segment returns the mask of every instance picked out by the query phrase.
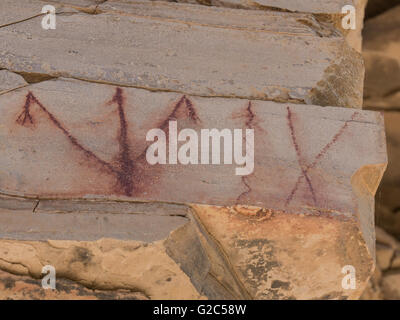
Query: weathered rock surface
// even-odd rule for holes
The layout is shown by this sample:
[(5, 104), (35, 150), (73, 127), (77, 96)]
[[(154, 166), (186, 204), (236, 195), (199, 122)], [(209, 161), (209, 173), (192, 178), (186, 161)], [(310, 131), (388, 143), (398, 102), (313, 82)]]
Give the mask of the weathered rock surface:
[(363, 34), (364, 39), (363, 54), (365, 60), (366, 72), (364, 95), (364, 106), (368, 108), (391, 109), (396, 109), (400, 108), (400, 21), (400, 4), (398, 6), (366, 22)]
[(325, 1), (305, 0), (301, 1), (281, 0), (257, 0), (253, 1), (239, 0), (178, 0), (178, 2), (197, 3), (211, 5), (217, 5), (238, 8), (264, 9), (268, 10), (272, 9), (295, 12), (308, 12), (312, 13), (335, 14), (341, 15), (341, 8), (346, 5), (355, 5), (359, 0), (352, 0), (348, 1), (344, 0), (329, 0)]
[[(83, 241), (57, 241), (52, 240), (34, 241), (23, 241), (1, 240), (0, 245), (0, 269), (15, 275), (22, 275), (21, 282), (25, 282), (26, 276), (32, 277), (35, 283), (39, 283), (42, 276), (42, 268), (47, 265), (51, 265), (55, 268), (57, 278), (70, 280), (76, 282), (76, 289), (72, 286), (72, 290), (78, 290), (84, 286), (93, 290), (112, 291), (116, 294), (114, 298), (118, 298), (118, 291), (122, 290), (129, 299), (129, 293), (152, 299), (197, 299), (201, 297), (189, 279), (178, 266), (176, 262), (167, 255), (165, 247), (162, 241), (149, 243), (134, 241), (123, 241), (105, 238), (100, 240), (87, 242)], [(27, 291), (34, 296), (25, 298), (40, 297), (41, 294), (51, 290), (39, 288)], [(55, 298), (61, 298), (63, 294), (63, 280), (55, 292)], [(7, 276), (0, 277), (0, 285), (7, 286)], [(85, 290), (83, 295), (90, 295), (90, 290)], [(51, 294), (42, 298), (52, 298)], [(8, 288), (14, 292), (19, 290)], [(74, 225), (64, 227), (78, 227)], [(92, 295), (97, 296), (93, 291)], [(60, 282), (57, 280), (56, 285)]]
[(384, 270), (388, 269), (391, 265), (392, 260), (394, 253), (394, 249), (390, 247), (383, 245), (378, 244), (376, 248), (376, 252), (377, 262), (379, 269), (384, 271)]
[(400, 299), (399, 282), (400, 284), (400, 244), (397, 239), (379, 227), (376, 227), (377, 253), (377, 263), (375, 273), (371, 278), (364, 292), (360, 298), (364, 300), (396, 300)]
[(10, 72), (7, 70), (0, 70), (0, 94), (2, 94), (8, 91), (28, 85), (28, 84), (20, 75)]
[[(44, 6), (50, 4), (54, 6), (59, 14), (68, 14), (80, 12), (72, 8), (75, 1), (69, 1), (70, 5), (65, 6), (60, 2), (47, 1), (35, 0), (19, 1), (9, 0), (2, 0), (0, 3), (0, 9), (1, 13), (0, 20), (0, 28), (19, 23), (23, 22), (30, 19), (36, 18), (41, 19), (44, 15), (41, 11)], [(80, 4), (79, 8), (85, 11), (85, 0), (81, 1), (76, 1)]]
[[(301, 1), (279, 0), (206, 0), (179, 0), (176, 2), (185, 3), (195, 3), (210, 6), (219, 6), (231, 8), (238, 8), (251, 9), (270, 12), (276, 11), (304, 13), (311, 13), (315, 15), (320, 22), (328, 22), (335, 26), (339, 30), (346, 35), (346, 39), (351, 46), (359, 52), (361, 52), (362, 40), (361, 33), (363, 25), (364, 12), (367, 0), (356, 0), (344, 1), (340, 0), (318, 1), (310, 0)], [(342, 8), (348, 5), (354, 6), (356, 15), (356, 30), (347, 30), (343, 29), (341, 21), (345, 14), (342, 13)], [(109, 3), (118, 2), (122, 2), (119, 0), (106, 1), (106, 7)], [(129, 0), (124, 3), (136, 3), (136, 0)]]
[[(343, 4), (356, 4), (359, 22), (366, 1), (297, 2), (264, 0), (242, 4), (238, 1), (210, 2), (214, 7), (163, 2), (72, 0), (59, 1), (5, 0), (0, 3), (0, 69), (4, 90), (0, 87), (0, 289), (0, 298), (29, 299), (119, 298), (142, 299), (357, 299), (366, 285), (380, 286), (382, 269), (390, 270), (398, 263), (399, 249), (390, 242), (378, 244), (378, 281), (367, 283), (374, 267), (375, 243), (373, 214), (375, 192), (387, 163), (382, 117), (378, 113), (332, 107), (337, 106), (361, 108), (363, 65), (359, 55), (350, 47), (360, 48), (360, 28), (343, 36), (338, 27)], [(154, 128), (165, 132), (167, 145), (174, 141), (171, 121), (176, 121), (178, 130), (189, 128), (200, 134), (201, 129), (253, 129), (255, 136), (254, 171), (249, 175), (236, 175), (237, 164), (216, 165), (150, 164), (145, 157), (150, 145), (145, 134)], [(46, 264), (56, 267), (58, 291), (43, 290), (40, 286), (41, 270)], [(57, 30), (41, 29), (41, 7), (52, 3), (57, 9)], [(342, 267), (350, 264), (356, 268), (356, 289), (344, 289)], [(221, 159), (225, 159), (229, 148), (217, 151)], [(200, 150), (198, 155), (205, 156), (209, 151)]]
[[(388, 149), (388, 168), (378, 192), (378, 198), (376, 210), (376, 223), (396, 236), (400, 236), (400, 219), (399, 215), (400, 203), (399, 197), (400, 191), (400, 132), (399, 128), (400, 118), (399, 107), (400, 109), (400, 54), (400, 5), (374, 18), (367, 20), (364, 32), (364, 55), (366, 67), (366, 75), (364, 95), (365, 97), (364, 106), (371, 109), (380, 110), (384, 110), (386, 132)], [(385, 5), (379, 1), (383, 7)], [(390, 4), (389, 0), (386, 4)]]
[[(47, 32), (41, 28), (40, 17), (0, 28), (0, 66), (12, 71), (65, 77), (166, 91), (173, 91), (202, 96), (238, 97), (264, 100), (291, 101), (325, 106), (330, 105), (360, 108), (362, 103), (363, 71), (362, 59), (351, 49), (341, 35), (332, 27), (319, 24), (313, 17), (295, 19), (286, 13), (265, 13), (265, 19), (243, 19), (243, 10), (221, 9), (222, 23), (207, 13), (208, 8), (191, 10), (185, 15), (185, 7), (181, 4), (174, 7), (169, 14), (163, 13), (163, 17), (170, 15), (173, 19), (159, 17), (160, 9), (154, 9), (155, 15), (130, 15), (111, 12), (94, 15), (79, 13), (58, 16), (57, 29)], [(277, 22), (288, 25), (283, 31), (269, 30), (268, 26), (273, 25)], [(198, 23), (206, 14), (207, 18), (203, 25)], [(228, 21), (235, 21), (234, 27), (227, 27)], [(1, 10), (12, 10), (12, 6), (6, 6)], [(149, 7), (153, 8), (153, 3), (147, 3)], [(23, 4), (29, 8), (30, 2)], [(255, 12), (249, 15), (260, 15)]]
[(89, 289), (72, 281), (64, 279), (57, 279), (56, 290), (43, 289), (41, 283), (41, 279), (33, 279), (28, 276), (18, 276), (0, 270), (0, 300), (39, 300), (39, 299), (54, 300), (108, 300), (112, 299), (117, 300), (147, 300), (148, 298), (144, 294), (137, 292), (132, 292), (128, 290), (97, 290)]
[[(208, 98), (91, 83), (76, 80), (58, 79), (38, 83), (0, 96), (0, 138), (2, 148), (0, 160), (1, 216), (8, 224), (0, 223), (1, 247), (0, 268), (14, 273), (39, 275), (43, 264), (54, 265), (61, 277), (77, 281), (92, 289), (124, 289), (140, 292), (151, 298), (217, 298), (296, 299), (319, 298), (334, 299), (357, 298), (366, 284), (374, 265), (373, 197), (386, 165), (386, 154), (382, 117), (376, 112), (328, 107), (307, 106), (238, 99)], [(178, 129), (191, 128), (196, 131), (204, 128), (253, 129), (255, 136), (254, 172), (247, 176), (235, 176), (236, 165), (149, 165), (145, 157), (149, 144), (145, 137), (150, 129), (159, 128), (169, 134), (168, 121), (177, 120)], [(342, 289), (342, 267), (351, 264), (357, 269), (357, 290)], [(149, 201), (183, 204), (157, 206)], [(17, 223), (22, 218), (27, 222), (22, 229)], [(163, 222), (156, 225), (151, 221), (156, 218)], [(121, 276), (129, 272), (130, 279)], [(153, 282), (146, 284), (151, 274)], [(128, 258), (117, 258), (132, 253)]]
[(385, 111), (384, 115), (385, 119), (385, 127), (387, 139), (388, 159), (388, 166), (387, 171), (383, 178), (378, 194), (378, 200), (376, 210), (377, 218), (376, 223), (395, 235), (400, 235), (400, 219), (399, 215), (400, 209), (400, 201), (399, 197), (400, 191), (400, 129), (399, 125), (400, 121), (400, 112), (394, 111)]
[(363, 293), (360, 298), (360, 300), (381, 300), (385, 298), (381, 289), (382, 273), (379, 268), (380, 267), (376, 267), (375, 271), (367, 285)]
[(389, 300), (399, 300), (400, 298), (400, 274), (398, 271), (395, 273), (386, 275), (382, 280), (382, 290), (386, 299)]
[(368, 0), (358, 0), (355, 4), (356, 15), (355, 18), (356, 29), (344, 30), (341, 25), (341, 21), (336, 24), (339, 30), (340, 30), (346, 35), (346, 39), (350, 46), (354, 48), (356, 51), (361, 52), (362, 50), (362, 43), (363, 41), (362, 36), (362, 32), (364, 24), (365, 8), (367, 4)]

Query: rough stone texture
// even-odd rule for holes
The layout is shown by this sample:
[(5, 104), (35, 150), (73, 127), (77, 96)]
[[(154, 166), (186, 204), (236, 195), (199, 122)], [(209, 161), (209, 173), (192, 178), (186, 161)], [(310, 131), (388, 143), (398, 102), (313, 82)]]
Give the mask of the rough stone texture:
[[(162, 241), (148, 243), (132, 241), (123, 241), (112, 239), (100, 239), (102, 240), (88, 242), (82, 241), (23, 241), (1, 240), (0, 245), (0, 269), (13, 274), (27, 276), (37, 279), (42, 278), (42, 268), (46, 265), (55, 266), (57, 278), (66, 279), (79, 283), (78, 288), (82, 285), (95, 290), (127, 290), (145, 297), (153, 299), (197, 299), (201, 298), (189, 279), (172, 259), (167, 255), (165, 247)], [(38, 290), (31, 289), (37, 297), (44, 290), (39, 288)], [(63, 290), (62, 285), (57, 290), (61, 295)], [(0, 281), (5, 286), (4, 280)], [(25, 277), (20, 280), (24, 281)]]
[(22, 87), (29, 84), (19, 75), (6, 70), (0, 70), (0, 94), (4, 93), (11, 90)]
[(393, 248), (382, 245), (377, 245), (376, 250), (377, 265), (379, 266), (380, 270), (384, 270), (388, 269), (391, 265), (392, 259), (394, 254), (394, 250)]
[[(71, 1), (71, 5), (67, 6), (63, 6), (60, 1), (58, 3), (53, 1), (28, 0), (26, 1), (1, 0), (0, 5), (0, 9), (1, 13), (0, 20), (0, 28), (19, 23), (23, 22), (30, 19), (36, 18), (41, 19), (44, 14), (40, 13), (44, 5), (50, 4), (54, 6), (59, 14), (69, 14), (79, 12), (73, 8), (73, 1)], [(79, 9), (81, 7), (83, 11), (85, 7), (83, 1), (75, 1), (80, 3)]]
[(387, 173), (384, 176), (381, 187), (378, 191), (378, 198), (376, 210), (376, 223), (384, 228), (396, 236), (400, 236), (400, 218), (398, 213), (400, 212), (400, 201), (399, 197), (400, 191), (400, 132), (399, 128), (400, 118), (399, 110), (400, 106), (400, 53), (400, 6), (397, 6), (374, 18), (367, 20), (364, 32), (364, 55), (366, 67), (366, 77), (364, 93), (365, 100), (364, 106), (371, 109), (380, 110), (384, 111), (389, 160)]
[[(328, 25), (321, 26), (310, 18), (298, 21), (289, 18), (287, 29), (292, 31), (283, 33), (265, 30), (253, 30), (258, 23), (242, 17), (241, 10), (229, 10), (225, 21), (236, 20), (236, 27), (226, 27), (226, 22), (221, 23), (221, 27), (216, 27), (217, 19), (210, 17), (204, 25), (188, 23), (188, 18), (164, 19), (159, 17), (128, 15), (113, 12), (95, 15), (80, 13), (58, 16), (58, 28), (45, 33), (38, 18), (0, 28), (0, 66), (13, 71), (54, 76), (63, 76), (122, 85), (148, 88), (154, 90), (174, 91), (203, 96), (239, 97), (264, 100), (291, 101), (309, 104), (343, 106), (359, 108), (362, 104), (363, 66), (361, 58), (334, 29), (326, 35), (318, 30), (327, 30)], [(265, 15), (265, 20), (258, 19), (261, 25), (256, 28), (264, 29), (278, 20), (286, 19), (288, 13), (277, 13)], [(191, 11), (193, 21), (199, 20), (203, 14), (200, 10)], [(185, 10), (181, 5), (176, 5), (174, 11)], [(311, 25), (305, 33), (304, 24)], [(12, 6), (6, 6), (3, 10), (12, 10)], [(177, 17), (183, 14), (173, 13)]]
[(27, 276), (18, 276), (0, 270), (0, 300), (37, 300), (41, 299), (52, 300), (125, 300), (147, 300), (148, 297), (141, 293), (132, 292), (128, 290), (97, 290), (89, 289), (72, 281), (64, 279), (57, 279), (56, 286), (56, 290), (46, 290), (42, 288), (40, 279), (33, 279)]
[[(366, 7), (367, 0), (349, 0), (345, 1), (341, 0), (323, 1), (308, 0), (302, 1), (280, 0), (222, 0), (179, 0), (176, 2), (187, 3), (194, 3), (206, 5), (227, 7), (234, 8), (240, 8), (251, 9), (270, 12), (271, 11), (276, 11), (306, 13), (311, 13), (315, 15), (319, 21), (323, 21), (328, 22), (335, 26), (339, 30), (346, 35), (346, 39), (351, 46), (359, 52), (361, 52), (362, 39), (361, 34), (363, 24), (365, 5)], [(344, 15), (342, 12), (342, 8), (346, 5), (353, 5), (356, 10), (356, 30), (344, 30), (341, 23), (341, 20)], [(133, 3), (138, 2), (135, 0), (125, 1), (125, 3)], [(111, 0), (111, 2), (122, 2), (119, 0)]]
[(398, 6), (372, 19), (367, 20), (363, 33), (364, 42), (363, 49), (363, 55), (365, 60), (366, 72), (364, 95), (364, 106), (368, 108), (393, 109), (400, 109), (400, 4)]
[[(38, 83), (0, 96), (0, 140), (2, 144), (0, 182), (1, 193), (14, 197), (3, 197), (1, 214), (7, 220), (18, 215), (26, 217), (32, 232), (23, 231), (16, 223), (0, 224), (2, 238), (21, 241), (2, 240), (0, 268), (15, 273), (39, 275), (42, 264), (55, 265), (61, 277), (77, 281), (92, 289), (129, 289), (152, 298), (180, 298), (184, 297), (280, 299), (299, 298), (315, 298), (334, 299), (357, 298), (366, 284), (374, 264), (373, 197), (386, 165), (386, 154), (382, 117), (377, 112), (237, 99), (208, 98), (91, 83), (76, 80), (58, 79)], [(143, 156), (148, 146), (145, 141), (147, 131), (156, 127), (168, 132), (166, 122), (177, 119), (179, 131), (183, 128), (251, 128), (255, 130), (255, 170), (250, 176), (235, 176), (236, 165), (149, 165)], [(357, 269), (357, 290), (345, 290), (341, 287), (342, 267), (350, 263)], [(60, 230), (54, 236), (46, 225), (59, 217), (69, 225), (73, 218), (84, 230)], [(178, 205), (165, 209), (154, 204), (128, 204), (114, 201), (159, 201), (187, 204), (183, 213)], [(81, 236), (86, 240), (96, 240), (101, 233), (115, 240), (53, 242)], [(150, 222), (153, 217), (169, 222), (153, 230)], [(122, 241), (128, 240), (127, 246), (139, 246), (141, 250), (123, 249)], [(129, 269), (128, 259), (141, 260)], [(98, 224), (79, 222), (98, 218)], [(111, 241), (107, 250), (101, 241)], [(118, 255), (124, 256), (133, 251), (132, 256), (117, 259)], [(141, 221), (147, 227), (132, 226)], [(122, 277), (123, 272), (132, 276), (128, 279)], [(121, 214), (130, 216), (118, 220)], [(171, 273), (177, 275), (169, 281)]]
[(375, 271), (367, 285), (365, 290), (362, 295), (361, 294), (360, 300), (380, 300), (384, 299), (384, 296), (381, 289), (382, 273), (378, 267), (375, 270)]
[[(352, 47), (359, 52), (363, 51), (362, 50), (362, 33), (364, 22), (365, 8), (367, 4), (368, 0), (359, 0), (355, 2), (356, 16), (356, 29), (354, 30), (342, 30), (346, 35), (346, 39), (350, 46)], [(337, 27), (341, 30), (342, 26)]]
[(286, 0), (257, 0), (253, 1), (239, 0), (178, 0), (178, 2), (197, 3), (211, 5), (217, 5), (238, 8), (265, 9), (267, 10), (272, 9), (295, 12), (305, 12), (329, 14), (341, 14), (341, 8), (346, 5), (356, 5), (357, 1), (349, 0), (350, 1), (342, 0), (327, 0), (323, 1), (307, 0), (300, 1)]
[(383, 278), (382, 283), (382, 290), (386, 299), (389, 300), (399, 300), (400, 298), (400, 275), (399, 273), (395, 273), (393, 274), (389, 274)]
[[(9, 197), (1, 197), (0, 231), (3, 237), (8, 238), (16, 237), (23, 240), (41, 240), (45, 239), (94, 241), (104, 237), (127, 240), (127, 239), (150, 242), (160, 240), (166, 237), (174, 230), (186, 223), (185, 210), (176, 206), (163, 206), (156, 204), (152, 204), (109, 202), (99, 202), (64, 200), (31, 200), (27, 199), (21, 203), (20, 199)], [(80, 228), (70, 227), (65, 226), (76, 226)], [(28, 224), (30, 229), (25, 229)], [(24, 224), (18, 223), (24, 220)], [(66, 212), (71, 214), (61, 214)]]
[(400, 235), (400, 219), (399, 215), (400, 209), (400, 201), (399, 197), (400, 191), (400, 129), (399, 125), (400, 121), (400, 112), (394, 111), (385, 111), (385, 127), (387, 139), (388, 159), (388, 168), (386, 173), (383, 178), (378, 194), (376, 212), (377, 216), (376, 223), (395, 235)]
[(391, 262), (391, 266), (393, 269), (397, 269), (400, 268), (400, 251), (396, 251), (393, 258)]
[[(136, 299), (355, 299), (367, 285), (372, 297), (381, 296), (380, 285), (385, 283), (383, 292), (392, 292), (385, 279), (399, 263), (400, 250), (387, 234), (377, 246), (378, 266), (372, 280), (367, 282), (374, 268), (375, 245), (373, 223), (374, 195), (387, 163), (382, 118), (378, 113), (311, 105), (303, 106), (294, 103), (361, 108), (363, 65), (359, 56), (351, 47), (360, 49), (360, 28), (345, 34), (348, 45), (339, 29), (341, 1), (304, 2), (263, 0), (259, 3), (210, 2), (214, 7), (162, 2), (74, 0), (56, 1), (5, 1), (0, 2), (0, 67), (8, 78), (17, 71), (31, 85), (14, 83), (0, 94), (0, 298), (29, 299), (119, 298)], [(169, 120), (177, 120), (180, 128), (250, 128), (256, 131), (255, 172), (248, 176), (235, 176), (236, 165), (164, 165), (149, 166), (145, 158), (145, 134), (149, 129), (159, 128), (167, 132)], [(57, 9), (57, 30), (45, 31), (40, 26), (41, 6), (53, 3)], [(58, 291), (40, 289), (41, 269), (46, 264), (56, 266)], [(342, 289), (342, 266), (355, 265), (357, 274), (357, 290)], [(366, 1), (355, 1), (359, 22)]]
[(379, 227), (376, 227), (377, 253), (377, 263), (375, 273), (371, 278), (364, 292), (361, 297), (362, 300), (396, 300), (400, 299), (400, 243), (391, 235)]

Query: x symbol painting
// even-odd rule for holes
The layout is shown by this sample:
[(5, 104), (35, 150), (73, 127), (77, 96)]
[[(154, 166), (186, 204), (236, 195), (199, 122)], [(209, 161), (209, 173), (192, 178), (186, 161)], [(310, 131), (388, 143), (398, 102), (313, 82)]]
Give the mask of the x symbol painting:
[(298, 177), (295, 184), (286, 200), (286, 205), (289, 205), (297, 191), (303, 179), (305, 179), (307, 185), (313, 201), (313, 205), (317, 205), (317, 199), (315, 190), (313, 186), (312, 181), (309, 175), (309, 170), (315, 167), (321, 160), (325, 156), (327, 152), (339, 139), (343, 134), (348, 127), (349, 123), (353, 121), (359, 113), (357, 111), (353, 113), (349, 120), (346, 120), (335, 135), (333, 137), (320, 151), (314, 159), (310, 164), (306, 165), (304, 163), (302, 152), (297, 140), (294, 125), (293, 117), (293, 113), (289, 106), (287, 108), (287, 119), (292, 143), (296, 152), (298, 163), (301, 169), (301, 173)]

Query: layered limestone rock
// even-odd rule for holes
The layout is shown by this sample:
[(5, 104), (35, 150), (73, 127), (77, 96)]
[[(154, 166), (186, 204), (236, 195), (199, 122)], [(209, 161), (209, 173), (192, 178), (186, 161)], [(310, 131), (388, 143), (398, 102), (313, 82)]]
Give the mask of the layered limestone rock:
[(302, 1), (280, 0), (257, 0), (253, 1), (239, 0), (178, 0), (178, 2), (197, 3), (211, 5), (217, 5), (238, 8), (244, 8), (274, 10), (278, 10), (294, 12), (306, 12), (324, 14), (341, 14), (341, 8), (346, 5), (355, 5), (359, 0), (352, 0), (348, 1), (344, 0), (330, 0), (324, 1), (306, 0)]
[[(361, 52), (362, 41), (361, 32), (363, 27), (364, 11), (368, 0), (338, 0), (320, 1), (308, 0), (302, 1), (280, 0), (195, 0), (179, 0), (176, 2), (185, 3), (200, 4), (210, 6), (218, 6), (230, 8), (237, 8), (258, 10), (272, 12), (270, 11), (280, 12), (303, 13), (311, 13), (316, 16), (319, 22), (327, 22), (333, 25), (345, 35), (348, 42), (356, 51)], [(351, 5), (355, 10), (355, 29), (345, 29), (342, 25), (342, 20), (350, 11), (346, 8)], [(106, 6), (113, 5), (113, 2), (120, 3), (123, 1), (117, 0), (106, 1)], [(137, 3), (142, 1), (132, 0), (126, 0), (122, 3)]]
[[(359, 297), (374, 267), (373, 197), (386, 165), (386, 153), (382, 118), (377, 112), (228, 98), (209, 98), (92, 83), (68, 79), (53, 79), (0, 95), (0, 139), (3, 143), (0, 161), (1, 219), (1, 268), (9, 272), (40, 277), (43, 265), (53, 265), (60, 276), (97, 290), (124, 289), (152, 298), (297, 299), (318, 298), (339, 299)], [(149, 165), (147, 156), (151, 143), (145, 139), (151, 129), (165, 131), (167, 148), (171, 148), (177, 133), (190, 128), (199, 134), (205, 128), (254, 130), (254, 166), (248, 175), (235, 175), (240, 164), (192, 164), (172, 163)], [(351, 264), (357, 271), (357, 288), (349, 290), (342, 287), (342, 267)], [(231, 149), (221, 148), (221, 162)], [(251, 140), (246, 136), (246, 153)], [(171, 122), (178, 124), (175, 134)], [(198, 140), (199, 149), (205, 141)]]
[[(194, 10), (185, 11), (186, 6), (176, 5), (161, 17), (158, 8), (154, 14), (132, 15), (114, 12), (92, 15), (81, 13), (62, 14), (57, 17), (57, 29), (47, 33), (42, 29), (39, 17), (20, 23), (0, 28), (0, 67), (19, 73), (42, 74), (55, 77), (62, 76), (85, 80), (166, 91), (173, 91), (202, 96), (218, 96), (305, 103), (324, 106), (329, 105), (360, 108), (362, 103), (363, 77), (363, 65), (361, 57), (349, 47), (341, 35), (332, 26), (320, 24), (312, 16), (296, 18), (287, 13), (269, 13), (260, 17), (259, 13), (248, 10), (221, 9), (218, 15), (209, 15), (203, 24), (199, 23), (210, 9), (202, 6)], [(33, 11), (42, 5), (36, 2), (24, 2), (25, 10), (30, 4)], [(12, 10), (13, 6), (3, 6), (1, 10)], [(250, 15), (250, 19), (242, 19), (245, 13)], [(277, 22), (285, 27), (274, 28)], [(15, 7), (19, 1), (13, 1)], [(252, 19), (251, 14), (258, 18)]]
[[(265, 23), (265, 15), (273, 15), (279, 17), (283, 17), (277, 12), (291, 12), (291, 15), (285, 15), (296, 19), (296, 20), (313, 29), (318, 33), (322, 26), (330, 25), (336, 27), (338, 31), (344, 34), (349, 45), (359, 52), (361, 52), (362, 41), (361, 32), (363, 25), (364, 11), (367, 0), (345, 1), (318, 2), (312, 1), (267, 1), (271, 5), (265, 5), (256, 2), (236, 0), (221, 1), (217, 0), (208, 2), (192, 0), (183, 0), (177, 2), (184, 3), (193, 3), (204, 4), (213, 6), (207, 9), (196, 6), (178, 6), (174, 3), (168, 4), (156, 1), (152, 1), (151, 12), (146, 1), (128, 0), (123, 1), (119, 0), (109, 0), (95, 7), (95, 12), (107, 12), (116, 10), (125, 13), (136, 14), (145, 12), (153, 16), (155, 12), (163, 16), (173, 16), (175, 10), (171, 12), (171, 8), (179, 8), (177, 13), (180, 18), (185, 17), (190, 11), (203, 12), (208, 14), (206, 16), (219, 14), (220, 18), (225, 16), (228, 10), (218, 10), (215, 6), (230, 8), (254, 9), (259, 11), (251, 11), (235, 10), (234, 12), (242, 14), (244, 19), (259, 17), (263, 17)], [(347, 5), (353, 5), (355, 9), (355, 29), (344, 29), (342, 25), (342, 20), (348, 11), (342, 12), (342, 8)], [(203, 14), (201, 21), (205, 23), (205, 15)], [(195, 14), (190, 17), (196, 19)], [(284, 20), (281, 24), (287, 24)], [(270, 24), (269, 27), (276, 26)], [(234, 26), (236, 22), (230, 25)], [(312, 13), (313, 18), (310, 18)]]

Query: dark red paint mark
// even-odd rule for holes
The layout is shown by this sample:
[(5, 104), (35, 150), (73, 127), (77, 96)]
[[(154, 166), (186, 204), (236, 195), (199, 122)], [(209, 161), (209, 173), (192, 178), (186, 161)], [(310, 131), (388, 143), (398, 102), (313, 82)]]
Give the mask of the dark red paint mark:
[[(117, 193), (121, 193), (127, 196), (131, 196), (140, 191), (139, 185), (143, 183), (145, 179), (142, 172), (137, 172), (147, 164), (145, 157), (148, 146), (135, 160), (132, 160), (131, 149), (128, 137), (128, 125), (125, 114), (124, 107), (124, 100), (122, 88), (117, 87), (114, 95), (109, 104), (113, 103), (117, 104), (119, 120), (119, 134), (118, 139), (119, 149), (119, 153), (115, 164), (108, 163), (97, 156), (91, 151), (87, 149), (73, 136), (69, 132), (52, 113), (50, 113), (38, 99), (30, 91), (27, 95), (23, 110), (16, 120), (17, 123), (24, 126), (29, 125), (27, 121), (34, 126), (34, 120), (31, 114), (30, 109), (33, 104), (37, 104), (42, 111), (47, 115), (50, 120), (68, 139), (72, 145), (84, 153), (86, 157), (98, 163), (110, 173), (115, 176), (118, 184)], [(177, 113), (180, 113), (181, 107), (185, 102), (187, 114), (183, 116), (188, 118), (197, 123), (199, 120), (192, 103), (186, 96), (183, 96), (175, 105), (172, 111), (159, 127), (168, 133), (168, 122), (182, 117)]]
[[(309, 170), (315, 167), (316, 165), (327, 152), (338, 140), (347, 128), (350, 122), (355, 120), (353, 119), (359, 114), (356, 110), (352, 115), (350, 119), (345, 121), (343, 125), (330, 141), (324, 146), (315, 158), (311, 164), (307, 165), (305, 169), (302, 169), (302, 175), (299, 176), (295, 184), (286, 201), (286, 206), (290, 203), (294, 196), (298, 188), (302, 178), (305, 177)], [(294, 134), (293, 124), (290, 125), (291, 121), (289, 121), (289, 125), (291, 132), (292, 138), (293, 140)], [(291, 112), (288, 106), (288, 119), (291, 118)], [(298, 146), (296, 142), (295, 147), (297, 153)]]
[(26, 97), (26, 101), (22, 113), (18, 116), (17, 121), (20, 125), (25, 125), (27, 118), (31, 124), (34, 124), (33, 119), (30, 113), (30, 108), (33, 104), (37, 104), (44, 113), (48, 116), (51, 121), (69, 140), (75, 147), (84, 152), (84, 153), (88, 158), (92, 159), (97, 162), (108, 170), (115, 173), (114, 168), (108, 163), (104, 161), (99, 158), (92, 152), (83, 147), (77, 140), (77, 139), (70, 134), (68, 130), (64, 128), (61, 124), (43, 105), (33, 94), (29, 91)]
[[(245, 121), (246, 128), (250, 129), (254, 129), (254, 127), (255, 115), (252, 109), (252, 105), (251, 101), (249, 101), (246, 110), (246, 123)], [(244, 184), (247, 189), (237, 197), (236, 204), (237, 202), (238, 205), (242, 198), (246, 197), (252, 190), (252, 189), (248, 180), (250, 176), (242, 176), (241, 179), (242, 183)], [(245, 134), (243, 137), (243, 141), (245, 144)]]
[(293, 116), (291, 111), (289, 107), (287, 107), (287, 115), (288, 125), (290, 129), (290, 131), (292, 142), (296, 151), (297, 157), (298, 162), (302, 172), (302, 177), (303, 175), (307, 182), (307, 184), (311, 193), (314, 204), (317, 202), (315, 192), (312, 184), (307, 172), (303, 166), (302, 156), (301, 151), (297, 142), (293, 124)]
[(127, 134), (127, 124), (124, 111), (123, 106), (124, 99), (122, 93), (122, 89), (118, 87), (114, 96), (111, 101), (118, 104), (118, 111), (120, 122), (120, 128), (119, 139), (118, 137), (120, 151), (118, 159), (118, 165), (117, 178), (121, 186), (124, 190), (125, 195), (131, 196), (134, 188), (133, 181), (134, 163), (131, 158), (131, 154)]
[(247, 119), (246, 124), (245, 122), (247, 128), (253, 128), (253, 124), (255, 117), (255, 113), (254, 115), (252, 108), (252, 104), (250, 100), (246, 109), (247, 113)]
[[(187, 117), (191, 120), (197, 124), (200, 120), (191, 101), (184, 95), (181, 98), (174, 106), (173, 110), (171, 112), (164, 121), (160, 124), (159, 128), (167, 132), (167, 131), (169, 127), (169, 121), (173, 121), (178, 119), (179, 118), (183, 118)], [(187, 107), (184, 109), (180, 108), (184, 105)], [(186, 110), (186, 114), (181, 114), (185, 112)]]
[(189, 119), (190, 119), (196, 123), (200, 121), (199, 117), (198, 117), (194, 107), (191, 101), (185, 96), (184, 95), (186, 105), (188, 112)]
[(17, 119), (17, 123), (22, 124), (20, 125), (25, 125), (25, 123), (28, 119), (30, 123), (33, 124), (33, 119), (30, 113), (30, 104), (31, 106), (33, 96), (31, 92), (29, 92), (26, 97), (25, 106), (24, 104), (23, 112), (19, 115)]

